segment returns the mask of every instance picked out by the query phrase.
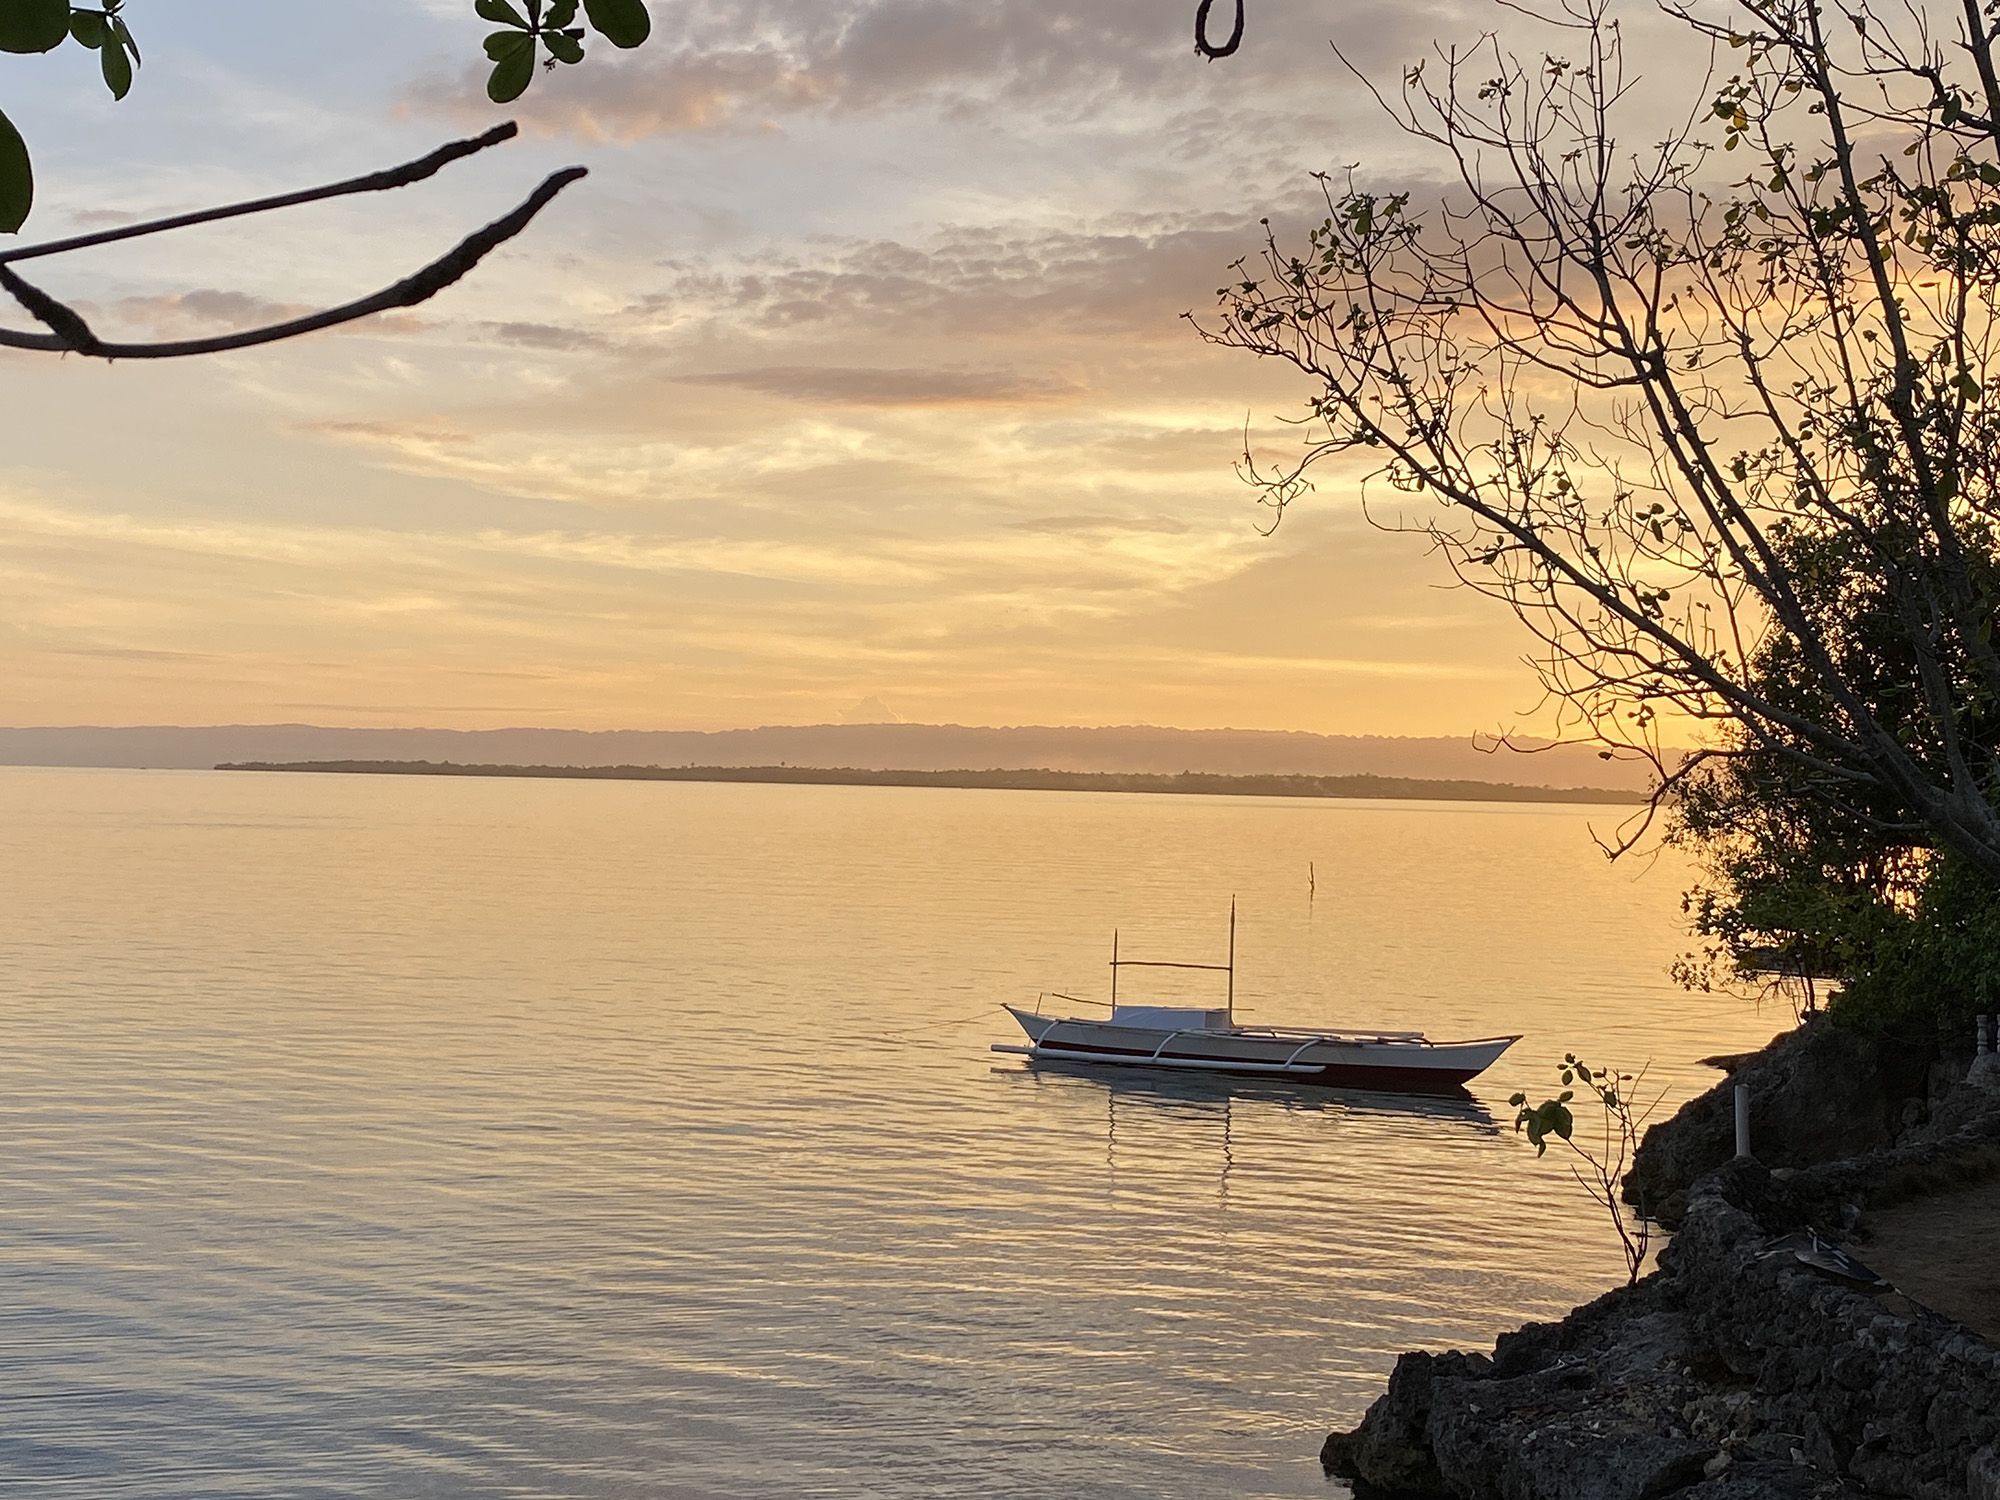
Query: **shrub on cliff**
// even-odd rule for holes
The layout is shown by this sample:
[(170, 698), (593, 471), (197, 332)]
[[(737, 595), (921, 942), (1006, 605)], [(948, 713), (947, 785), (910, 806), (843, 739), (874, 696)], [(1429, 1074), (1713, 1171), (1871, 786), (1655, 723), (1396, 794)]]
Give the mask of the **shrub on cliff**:
[(2000, 906), (1988, 884), (1951, 855), (1940, 853), (1931, 858), (1910, 907), (1876, 930), (1867, 950), (1867, 962), (1848, 977), (1831, 1010), (1835, 1018), (1868, 1031), (1918, 1041), (1938, 1036), (1968, 1040), (1973, 1016), (2000, 1011)]
[[(1727, 731), (1720, 754), (1682, 780), (1672, 796), (1668, 841), (1694, 854), (1704, 874), (1683, 901), (1700, 948), (1676, 966), (1677, 977), (1694, 989), (1749, 980), (1801, 983), (1810, 1010), (1817, 979), (1839, 980), (1835, 1015), (1870, 1029), (1929, 1033), (1938, 1021), (1956, 1021), (2000, 999), (2000, 906), (1993, 883), (1885, 793), (1858, 790), (1837, 761), (1816, 765), (1801, 744), (1777, 745), (1740, 727)], [(1790, 564), (1810, 583), (1811, 609), (1862, 709), (1928, 762), (1948, 762), (1956, 739), (2000, 742), (2000, 701), (1984, 692), (1965, 647), (1943, 641), (1920, 661), (1899, 629), (1900, 603), (1872, 566), (1822, 540), (1793, 536), (1784, 545)], [(1858, 711), (1828, 689), (1788, 635), (1773, 634), (1753, 654), (1750, 675), (1759, 692), (1793, 716), (1846, 722)], [(1939, 678), (1959, 707), (1949, 735), (1917, 709), (1911, 682), (1928, 671)], [(1967, 526), (1968, 564), (1984, 587), (2000, 586), (1991, 532)]]

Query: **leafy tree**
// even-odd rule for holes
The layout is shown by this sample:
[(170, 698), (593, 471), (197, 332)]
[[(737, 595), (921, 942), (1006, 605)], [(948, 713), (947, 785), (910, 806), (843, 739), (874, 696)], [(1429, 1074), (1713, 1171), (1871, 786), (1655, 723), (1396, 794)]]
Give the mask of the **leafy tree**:
[[(1739, 730), (1724, 730), (1723, 753), (1681, 779), (1674, 792), (1667, 840), (1697, 856), (1707, 877), (1683, 902), (1704, 950), (1676, 966), (1677, 977), (1691, 987), (1775, 977), (1780, 984), (1801, 983), (1812, 1009), (1815, 981), (1868, 971), (1877, 942), (1907, 917), (1928, 862), (1929, 832), (1882, 796), (1857, 795), (1847, 782), (1759, 743)], [(1843, 673), (1865, 694), (1872, 713), (1907, 743), (1922, 731), (1921, 720), (1908, 722), (1915, 671), (1888, 601), (1870, 571), (1852, 569), (1845, 551), (1823, 540), (1794, 535), (1785, 548), (1821, 632)], [(1769, 634), (1752, 654), (1749, 676), (1760, 694), (1800, 718), (1838, 722), (1844, 718), (1790, 636)], [(1964, 662), (1950, 663), (1958, 694), (1969, 691), (1971, 675)], [(1973, 726), (1983, 738), (1994, 727), (1983, 723)]]
[(1909, 906), (1875, 938), (1868, 950), (1869, 962), (1846, 978), (1832, 1008), (1852, 1025), (1924, 1044), (1949, 1036), (1962, 1045), (1970, 1039), (1972, 1016), (2000, 1011), (2000, 909), (1987, 882), (1954, 853), (1939, 850), (1928, 860)]
[[(1677, 967), (1682, 982), (1697, 986), (1777, 975), (1781, 982), (1804, 980), (1809, 1004), (1815, 977), (1840, 981), (1836, 1012), (1863, 1025), (1907, 1030), (1921, 1021), (1952, 1020), (2000, 989), (2000, 951), (1989, 944), (1991, 922), (1979, 903), (1993, 898), (1977, 873), (1886, 797), (1857, 797), (1848, 786), (1735, 733), (1727, 741), (1733, 753), (1715, 758), (1679, 783), (1672, 803), (1669, 840), (1697, 854), (1707, 878), (1685, 901), (1705, 950)], [(1797, 536), (1788, 543), (1788, 563), (1805, 582), (1817, 623), (1847, 678), (1863, 693), (1875, 718), (1933, 763), (1940, 747), (1925, 743), (1916, 663), (1897, 624), (1897, 604), (1874, 569), (1856, 567), (1849, 552)], [(1843, 716), (1788, 635), (1773, 632), (1756, 650), (1751, 668), (1759, 691), (1802, 717), (1838, 722)], [(1979, 743), (2000, 740), (2000, 704), (1980, 694), (1976, 664), (1946, 643), (1935, 659), (1960, 707), (1960, 732)], [(2000, 569), (1989, 532), (1966, 526), (1967, 563), (1982, 594), (2000, 593)]]
[[(1666, 13), (1736, 68), (1699, 85), (1685, 122), (1665, 135), (1650, 120), (1619, 143), (1630, 80), (1612, 0), (1563, 0), (1549, 18), (1566, 53), (1516, 57), (1491, 40), (1411, 66), (1384, 107), (1452, 171), (1453, 189), (1429, 205), (1351, 175), (1323, 178), (1325, 218), (1297, 243), (1270, 232), (1200, 326), (1209, 340), (1294, 366), (1314, 380), (1304, 451), (1274, 466), (1244, 454), (1244, 473), (1282, 513), (1330, 465), (1396, 498), (1391, 524), (1425, 535), (1462, 582), (1507, 604), (1538, 641), (1537, 664), (1570, 733), (1653, 761), (1658, 805), (1717, 760), (1754, 757), (1812, 787), (1812, 805), (1951, 857), (1980, 890), (2000, 882), (2000, 763), (1991, 705), (2000, 700), (1993, 528), (2000, 519), (2000, 317), (2000, 67), (1992, 9), (1972, 0), (1943, 9), (1878, 7), (1867, 0), (1746, 0), (1727, 10), (1670, 3)], [(1712, 741), (1685, 762), (1666, 751), (1662, 726)], [(1869, 611), (1865, 642), (1846, 627), (1855, 606)], [(1825, 595), (1827, 556), (1841, 558), (1837, 594)]]

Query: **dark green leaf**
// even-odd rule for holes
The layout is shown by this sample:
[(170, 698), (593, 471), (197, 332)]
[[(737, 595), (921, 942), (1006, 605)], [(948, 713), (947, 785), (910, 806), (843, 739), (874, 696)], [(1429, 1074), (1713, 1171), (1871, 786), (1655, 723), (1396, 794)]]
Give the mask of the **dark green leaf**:
[(579, 7), (579, 0), (552, 0), (544, 14), (543, 22), (545, 29), (560, 30), (568, 29), (575, 20)]
[(475, 9), (480, 18), (495, 24), (510, 26), (523, 30), (531, 29), (529, 21), (509, 0), (476, 0)]
[(32, 206), (34, 189), (31, 161), (24, 141), (18, 131), (4, 113), (0, 113), (0, 232), (15, 233), (20, 229)]
[(68, 0), (0, 0), (0, 50), (15, 53), (40, 53), (49, 51), (67, 39), (70, 32), (70, 10)]
[(119, 42), (128, 50), (135, 66), (142, 61), (138, 47), (122, 17), (113, 17), (110, 23), (112, 31)]
[(535, 66), (535, 55), (531, 38), (522, 35), (522, 47), (497, 60), (488, 81), (487, 90), (490, 99), (496, 103), (508, 103), (518, 98), (526, 89), (532, 80)]
[(524, 53), (532, 57), (534, 39), (529, 33), (514, 31), (500, 31), (488, 35), (483, 44), (485, 52), (492, 61), (498, 62), (509, 60)]
[(567, 64), (581, 63), (584, 56), (584, 50), (576, 36), (563, 31), (548, 31), (543, 33), (543, 39), (551, 55)]
[(650, 34), (650, 19), (644, 0), (584, 0), (584, 9), (592, 26), (614, 45), (620, 48), (633, 48), (644, 42)]
[(69, 23), (70, 33), (80, 43), (88, 48), (95, 49), (102, 47), (108, 39), (109, 33), (105, 17), (101, 13), (80, 10), (73, 13)]
[(103, 77), (106, 85), (116, 99), (122, 100), (129, 92), (133, 79), (133, 70), (130, 56), (121, 45), (108, 44), (98, 49)]

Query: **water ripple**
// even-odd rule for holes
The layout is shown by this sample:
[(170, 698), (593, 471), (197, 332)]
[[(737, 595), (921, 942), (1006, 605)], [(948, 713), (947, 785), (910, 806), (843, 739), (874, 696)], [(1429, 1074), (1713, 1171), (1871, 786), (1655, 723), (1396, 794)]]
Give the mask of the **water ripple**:
[[(1693, 1058), (1762, 1040), (1781, 1018), (1668, 989), (1678, 877), (1603, 866), (1576, 811), (866, 789), (0, 771), (0, 1265), (0, 1486), (21, 1497), (1284, 1496), (1325, 1494), (1313, 1457), (1320, 1433), (1359, 1414), (1400, 1349), (1482, 1341), (1518, 1319), (1556, 1314), (1617, 1276), (1617, 1251), (1557, 1170), (1522, 1150), (1501, 1100), (1571, 1045), (1643, 1061), (1678, 1094), (1705, 1082)], [(1212, 955), (1231, 893), (1243, 902), (1241, 1004), (1276, 1020), (1530, 1033), (1469, 1105), (993, 1065), (1002, 1000), (1102, 982), (1108, 928), (1166, 957)]]

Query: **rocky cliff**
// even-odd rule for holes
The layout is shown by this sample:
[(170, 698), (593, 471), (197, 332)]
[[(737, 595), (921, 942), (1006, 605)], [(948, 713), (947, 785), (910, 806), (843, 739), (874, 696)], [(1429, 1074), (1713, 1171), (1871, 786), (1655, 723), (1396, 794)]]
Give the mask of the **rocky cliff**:
[(1755, 1053), (1730, 1061), (1728, 1078), (1647, 1132), (1624, 1186), (1624, 1199), (1649, 1216), (1672, 1227), (1680, 1222), (1692, 1183), (1734, 1157), (1733, 1087), (1742, 1083), (1750, 1090), (1754, 1154), (1773, 1166), (1801, 1167), (1854, 1157), (1889, 1144), (1928, 1124), (1933, 1107), (1964, 1077), (1969, 1058), (1951, 1055), (1940, 1068), (1937, 1044), (1886, 1041), (1843, 1028), (1819, 1016)]
[(1723, 1163), (1686, 1190), (1680, 1229), (1653, 1276), (1590, 1303), (1559, 1323), (1533, 1325), (1500, 1338), (1492, 1354), (1404, 1355), (1383, 1395), (1354, 1432), (1329, 1437), (1321, 1458), (1330, 1471), (1355, 1481), (1357, 1495), (1449, 1496), (1459, 1500), (1769, 1500), (1871, 1495), (1920, 1500), (2000, 1500), (2000, 1352), (1962, 1328), (1892, 1293), (1871, 1292), (1802, 1262), (1803, 1231), (1845, 1235), (1872, 1203), (2000, 1165), (2000, 1094), (1961, 1088), (1926, 1133), (1857, 1157), (1777, 1174), (1753, 1162)]

